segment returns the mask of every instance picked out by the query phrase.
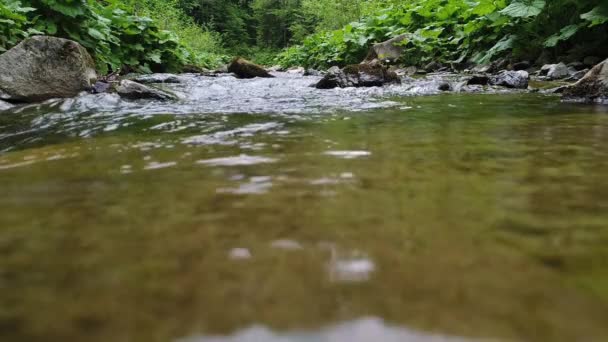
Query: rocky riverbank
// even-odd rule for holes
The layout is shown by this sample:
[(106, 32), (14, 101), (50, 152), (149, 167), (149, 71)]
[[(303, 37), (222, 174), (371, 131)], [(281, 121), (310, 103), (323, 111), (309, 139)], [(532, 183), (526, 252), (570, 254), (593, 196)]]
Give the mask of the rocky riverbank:
[[(374, 46), (367, 59), (360, 64), (350, 65), (343, 68), (334, 67), (326, 71), (307, 70), (303, 68), (294, 68), (281, 72), (279, 67), (266, 69), (242, 58), (236, 58), (226, 67), (216, 71), (184, 75), (166, 74), (132, 75), (98, 77), (95, 73), (92, 58), (82, 46), (72, 41), (53, 37), (37, 36), (28, 39), (0, 56), (0, 112), (29, 103), (36, 103), (57, 98), (72, 98), (85, 96), (89, 94), (114, 94), (126, 101), (188, 101), (191, 94), (180, 92), (179, 88), (171, 85), (193, 84), (193, 79), (202, 78), (232, 77), (244, 82), (249, 79), (283, 77), (275, 86), (289, 87), (285, 80), (303, 79), (319, 93), (336, 88), (357, 88), (384, 87), (382, 91), (367, 92), (382, 96), (428, 95), (449, 92), (493, 93), (519, 91), (563, 93), (563, 101), (608, 104), (608, 75), (605, 61), (588, 70), (587, 65), (591, 60), (567, 65), (563, 63), (548, 64), (538, 68), (528, 62), (508, 63), (504, 60), (488, 65), (461, 70), (454, 66), (448, 66), (432, 63), (423, 68), (390, 66), (399, 49), (388, 49), (386, 43)], [(279, 88), (273, 90), (280, 94)], [(384, 57), (381, 61), (378, 56)]]

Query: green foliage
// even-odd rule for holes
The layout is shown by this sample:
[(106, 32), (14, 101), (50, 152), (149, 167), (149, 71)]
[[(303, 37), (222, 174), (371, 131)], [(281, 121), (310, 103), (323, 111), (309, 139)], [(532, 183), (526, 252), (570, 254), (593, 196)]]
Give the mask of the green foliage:
[(534, 17), (540, 14), (544, 8), (546, 4), (545, 0), (521, 0), (513, 2), (507, 7), (500, 11), (500, 13), (511, 17), (517, 18), (521, 18)]
[(21, 40), (32, 34), (38, 33), (32, 29), (28, 29), (27, 27), (30, 23), (27, 17), (27, 13), (35, 10), (30, 7), (24, 7), (19, 1), (13, 0), (5, 0), (4, 2), (0, 2), (0, 52), (4, 51), (18, 43)]
[(601, 25), (607, 23), (608, 23), (608, 4), (605, 4), (595, 7), (589, 12), (582, 14), (581, 18), (587, 21), (591, 22), (591, 26)]
[[(135, 15), (135, 8), (124, 1), (112, 0), (19, 0), (6, 0), (0, 7), (0, 28), (3, 32), (1, 49), (10, 48), (24, 38), (33, 34), (44, 34), (68, 38), (77, 41), (93, 54), (100, 72), (105, 73), (122, 69), (144, 72), (157, 71), (177, 71), (187, 64), (205, 65), (214, 62), (212, 57), (201, 53), (201, 47), (193, 48), (184, 43), (174, 32), (163, 28), (175, 28), (175, 24), (162, 27), (159, 21), (148, 17)], [(191, 31), (193, 26), (182, 25), (180, 33)], [(181, 19), (181, 17), (170, 18), (167, 23)], [(194, 31), (189, 33), (193, 36), (201, 31)]]
[(576, 55), (586, 53), (608, 54), (605, 47), (608, 42), (608, 4), (598, 5), (596, 0), (415, 0), (408, 1), (389, 0), (368, 1), (361, 9), (362, 13), (373, 13), (362, 19), (334, 31), (321, 31), (310, 36), (299, 46), (286, 49), (277, 60), (284, 66), (298, 65), (325, 67), (360, 62), (372, 44), (403, 34), (407, 37), (403, 43), (404, 51), (401, 62), (411, 65), (423, 65), (430, 61), (449, 63), (467, 62), (486, 63), (509, 54), (515, 58), (537, 58), (545, 48), (552, 54)]

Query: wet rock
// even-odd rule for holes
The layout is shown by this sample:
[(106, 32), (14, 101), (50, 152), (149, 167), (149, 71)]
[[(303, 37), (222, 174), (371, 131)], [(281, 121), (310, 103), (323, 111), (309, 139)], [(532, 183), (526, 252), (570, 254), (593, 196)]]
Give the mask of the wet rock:
[(229, 64), (227, 70), (235, 74), (237, 78), (241, 78), (245, 79), (259, 77), (266, 78), (270, 78), (274, 77), (267, 72), (263, 67), (253, 63), (241, 57), (237, 57)]
[(202, 73), (208, 71), (207, 69), (194, 65), (188, 64), (190, 65), (186, 65), (181, 68), (181, 72), (186, 73)]
[(439, 84), (438, 89), (438, 90), (443, 91), (451, 91), (452, 89), (451, 85), (447, 82), (443, 82)]
[(467, 81), (467, 85), (488, 85), (489, 83), (489, 77), (485, 75), (474, 75), (472, 78)]
[(580, 71), (585, 69), (587, 68), (585, 64), (577, 61), (578, 62), (572, 62), (567, 65), (570, 68), (572, 68), (576, 70), (576, 71)]
[(573, 85), (565, 89), (563, 93), (563, 100), (571, 102), (576, 102), (599, 103), (608, 104), (608, 59), (607, 59), (590, 70), (583, 78)]
[(302, 67), (292, 67), (294, 68), (289, 68), (286, 72), (290, 74), (305, 74), (306, 70)]
[(324, 74), (323, 72), (313, 69), (310, 68), (305, 70), (304, 76), (323, 76)]
[(577, 81), (583, 78), (589, 71), (589, 69), (586, 69), (578, 71), (572, 73), (570, 77), (566, 80), (571, 81)]
[(14, 107), (15, 106), (7, 102), (0, 100), (0, 112), (3, 111), (7, 110)]
[(403, 34), (381, 43), (376, 44), (372, 46), (365, 60), (367, 61), (380, 60), (392, 63), (396, 62), (401, 56), (404, 50), (404, 46), (398, 45), (406, 39), (407, 39), (407, 35)]
[(471, 71), (473, 73), (485, 73), (490, 72), (491, 68), (492, 70), (492, 65), (489, 65), (485, 64), (483, 65), (478, 65), (472, 68)]
[(163, 83), (168, 83), (175, 84), (184, 82), (184, 78), (174, 74), (160, 73), (155, 74), (139, 75), (138, 76), (130, 77), (128, 79), (138, 83), (144, 84)]
[(349, 65), (342, 69), (335, 67), (330, 68), (324, 78), (317, 83), (315, 87), (319, 89), (330, 89), (338, 87), (342, 88), (351, 87), (369, 87), (380, 86), (391, 83), (400, 83), (399, 77), (393, 72), (388, 71), (386, 67), (377, 63), (372, 63), (370, 64), (365, 64)]
[(528, 61), (522, 61), (520, 62), (515, 63), (512, 65), (512, 69), (516, 71), (522, 70), (526, 70), (530, 68), (531, 67), (531, 63)]
[(97, 94), (104, 93), (109, 91), (111, 87), (111, 84), (107, 82), (101, 81), (97, 81), (92, 87), (90, 91), (92, 92), (90, 93)]
[(567, 66), (563, 63), (559, 63), (557, 64), (552, 64), (544, 65), (541, 69), (541, 75), (546, 75), (548, 79), (553, 80), (563, 79), (570, 76), (570, 71)]
[(170, 93), (153, 87), (140, 84), (136, 82), (128, 80), (122, 80), (116, 87), (116, 91), (121, 97), (134, 100), (141, 99), (148, 99), (166, 101), (171, 100), (175, 100), (178, 98), (176, 96)]
[(4, 94), (4, 99), (28, 102), (42, 101), (53, 98), (61, 98), (74, 97), (79, 93), (90, 88), (95, 81), (97, 77), (93, 60), (86, 50), (79, 44), (73, 41), (65, 39), (45, 36), (35, 36), (25, 40), (0, 56), (0, 88)]
[(589, 56), (584, 58), (583, 63), (585, 66), (592, 67), (601, 62), (602, 62), (602, 59), (598, 57), (594, 56)]
[(489, 85), (503, 86), (509, 88), (521, 89), (525, 89), (528, 87), (529, 79), (530, 79), (529, 74), (525, 71), (522, 70), (518, 71), (503, 71), (489, 78)]

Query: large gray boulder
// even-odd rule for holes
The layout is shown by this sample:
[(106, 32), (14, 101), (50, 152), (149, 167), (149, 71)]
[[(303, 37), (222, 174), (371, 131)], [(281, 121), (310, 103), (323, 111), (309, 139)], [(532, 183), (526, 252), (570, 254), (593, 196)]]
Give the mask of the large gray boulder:
[(366, 61), (371, 61), (375, 59), (384, 61), (393, 62), (397, 61), (401, 56), (405, 48), (404, 46), (400, 45), (403, 41), (407, 39), (407, 34), (402, 34), (384, 42), (375, 44), (371, 47), (366, 58)]
[(384, 66), (378, 63), (373, 63), (369, 64), (359, 64), (346, 66), (342, 69), (335, 67), (330, 68), (324, 78), (314, 86), (318, 89), (326, 89), (354, 87), (370, 87), (381, 86), (392, 83), (400, 83), (400, 78), (394, 72), (390, 71)]
[(583, 78), (573, 85), (565, 89), (563, 93), (563, 100), (571, 102), (576, 102), (597, 103), (608, 104), (608, 59), (607, 59), (590, 70)]
[(145, 99), (165, 101), (172, 100), (176, 100), (177, 98), (174, 94), (149, 86), (144, 85), (130, 80), (123, 80), (116, 86), (115, 91), (122, 97), (128, 99), (134, 100)]
[(503, 86), (509, 88), (522, 89), (526, 89), (528, 86), (530, 78), (528, 72), (521, 70), (517, 71), (503, 71), (497, 74), (490, 77), (489, 82), (490, 85)]
[(42, 101), (52, 98), (63, 98), (76, 96), (79, 92), (89, 89), (96, 79), (95, 65), (93, 60), (86, 50), (79, 44), (73, 41), (60, 38), (44, 36), (35, 36), (25, 40), (0, 56), (0, 93), (3, 99), (15, 101), (32, 102)]
[(273, 77), (269, 72), (262, 67), (243, 58), (237, 56), (228, 66), (227, 71), (235, 74), (239, 78), (243, 78), (245, 79), (258, 77), (269, 78)]
[(542, 75), (546, 75), (548, 79), (554, 80), (563, 79), (569, 77), (571, 74), (571, 72), (567, 65), (563, 63), (556, 64), (549, 64), (542, 66), (540, 73)]

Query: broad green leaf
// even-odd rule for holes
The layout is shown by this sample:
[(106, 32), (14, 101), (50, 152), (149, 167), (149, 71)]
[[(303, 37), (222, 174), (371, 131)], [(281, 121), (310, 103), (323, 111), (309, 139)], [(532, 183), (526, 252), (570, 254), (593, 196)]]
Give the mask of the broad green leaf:
[(105, 40), (106, 38), (106, 36), (95, 28), (89, 28), (87, 31), (90, 36), (96, 39), (101, 40)]
[(608, 5), (599, 5), (589, 12), (582, 14), (581, 18), (590, 22), (592, 26), (600, 25), (608, 22)]
[(550, 37), (546, 40), (544, 45), (547, 47), (555, 47), (560, 41), (564, 41), (567, 40), (577, 33), (580, 27), (577, 25), (570, 25), (561, 29), (560, 32)]
[(515, 1), (508, 6), (499, 12), (505, 15), (512, 17), (520, 17), (524, 18), (529, 17), (534, 17), (541, 13), (544, 8), (546, 4), (546, 0), (519, 0)]

